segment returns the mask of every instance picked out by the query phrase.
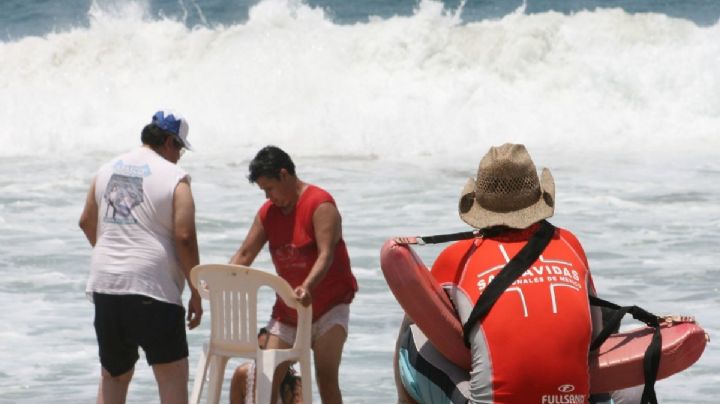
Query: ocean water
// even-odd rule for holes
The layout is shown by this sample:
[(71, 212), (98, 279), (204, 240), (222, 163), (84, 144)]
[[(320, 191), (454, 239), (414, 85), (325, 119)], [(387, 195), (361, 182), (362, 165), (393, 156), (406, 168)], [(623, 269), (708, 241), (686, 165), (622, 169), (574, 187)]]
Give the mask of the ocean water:
[[(720, 329), (720, 187), (720, 3), (712, 1), (429, 1), (166, 0), (156, 1), (0, 1), (0, 306), (0, 403), (94, 403), (99, 371), (90, 304), (83, 294), (91, 251), (76, 223), (90, 182), (100, 163), (139, 144), (139, 132), (156, 109), (171, 107), (187, 116), (195, 152), (186, 153), (179, 163), (192, 174), (202, 263), (226, 262), (241, 242), (264, 195), (246, 180), (248, 160), (265, 144), (279, 144), (295, 158), (300, 178), (324, 187), (335, 196), (343, 216), (344, 234), (361, 290), (352, 306), (350, 333), (341, 368), (341, 386), (347, 403), (390, 403), (395, 400), (390, 357), (402, 313), (381, 276), (378, 254), (384, 240), (397, 235), (433, 234), (467, 230), (455, 213), (460, 189), (490, 146), (509, 141), (525, 143), (538, 166), (550, 167), (557, 185), (557, 210), (552, 223), (572, 230), (583, 241), (599, 293), (613, 301), (642, 306), (656, 313), (693, 314), (713, 338), (701, 359), (686, 371), (656, 384), (662, 403), (716, 403), (720, 390), (720, 351), (716, 342)], [(129, 393), (129, 402), (158, 402), (151, 371), (141, 359)], [(192, 373), (208, 328), (208, 316), (199, 329), (189, 333)], [(429, 265), (442, 246), (417, 248)], [(254, 266), (271, 270), (269, 255), (263, 251)]]

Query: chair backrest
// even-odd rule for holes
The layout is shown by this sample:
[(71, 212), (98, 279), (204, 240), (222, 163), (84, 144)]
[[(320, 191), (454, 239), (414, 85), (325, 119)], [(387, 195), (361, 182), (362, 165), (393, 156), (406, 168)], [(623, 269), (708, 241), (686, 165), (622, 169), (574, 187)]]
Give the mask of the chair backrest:
[(243, 266), (226, 264), (207, 264), (194, 267), (191, 272), (191, 281), (202, 297), (210, 301), (211, 321), (210, 343), (213, 347), (231, 354), (252, 354), (258, 349), (257, 334), (257, 304), (259, 287), (267, 286), (275, 290), (276, 294), (290, 307), (298, 311), (298, 327), (294, 347), (309, 346), (312, 311), (311, 306), (305, 307), (295, 300), (293, 290), (285, 280), (276, 275), (263, 271)]

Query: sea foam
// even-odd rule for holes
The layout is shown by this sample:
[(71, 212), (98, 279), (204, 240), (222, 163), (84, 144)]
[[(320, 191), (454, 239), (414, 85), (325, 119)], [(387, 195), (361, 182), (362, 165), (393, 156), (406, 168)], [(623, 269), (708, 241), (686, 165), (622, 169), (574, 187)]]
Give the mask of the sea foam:
[(291, 0), (264, 0), (250, 9), (248, 20), (238, 24), (188, 27), (177, 19), (150, 16), (143, 3), (132, 2), (111, 8), (92, 4), (89, 27), (0, 43), (0, 136), (2, 157), (66, 153), (75, 154), (116, 153), (139, 143), (139, 131), (157, 108), (174, 108), (190, 120), (192, 141), (200, 153), (225, 156), (252, 151), (267, 143), (279, 144), (297, 155), (316, 155), (445, 159), (450, 156), (476, 155), (490, 145), (508, 141), (523, 142), (537, 151), (566, 151), (586, 157), (598, 152), (685, 152), (695, 154), (718, 149), (720, 120), (720, 24), (705, 27), (659, 14), (629, 14), (619, 9), (600, 9), (568, 15), (552, 12), (527, 15), (520, 9), (502, 18), (463, 23), (458, 10), (445, 10), (440, 2), (422, 1), (413, 15), (382, 18), (351, 24), (338, 24), (322, 9)]

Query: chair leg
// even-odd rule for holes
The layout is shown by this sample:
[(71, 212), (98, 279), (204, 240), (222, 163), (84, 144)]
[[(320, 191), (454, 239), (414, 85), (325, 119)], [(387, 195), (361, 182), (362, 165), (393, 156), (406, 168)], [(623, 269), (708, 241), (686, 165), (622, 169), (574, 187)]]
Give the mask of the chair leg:
[(219, 402), (226, 365), (229, 358), (221, 355), (212, 355), (210, 374), (208, 389), (208, 395), (207, 404), (218, 404)]
[(199, 358), (191, 395), (189, 404), (199, 404), (200, 398), (207, 374), (208, 366), (210, 362), (210, 358), (207, 352), (207, 344), (205, 344)]
[(310, 357), (309, 353), (306, 355), (302, 355), (299, 359), (301, 375), (303, 403), (306, 404), (310, 404), (312, 401), (312, 373)]
[(274, 350), (263, 350), (257, 355), (256, 366), (255, 393), (256, 391), (256, 404), (270, 404), (272, 393), (273, 378), (276, 366), (276, 356)]

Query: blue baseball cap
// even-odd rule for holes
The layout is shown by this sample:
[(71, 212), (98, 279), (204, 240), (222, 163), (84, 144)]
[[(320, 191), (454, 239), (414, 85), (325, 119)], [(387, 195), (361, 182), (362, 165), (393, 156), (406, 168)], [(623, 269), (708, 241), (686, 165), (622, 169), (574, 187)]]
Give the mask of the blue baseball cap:
[(164, 130), (174, 134), (186, 149), (193, 150), (187, 138), (188, 137), (189, 125), (185, 119), (175, 114), (165, 110), (160, 110), (155, 113), (152, 118), (152, 124), (153, 124)]

